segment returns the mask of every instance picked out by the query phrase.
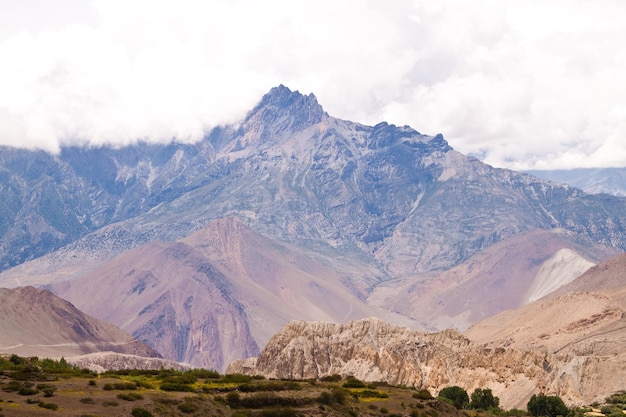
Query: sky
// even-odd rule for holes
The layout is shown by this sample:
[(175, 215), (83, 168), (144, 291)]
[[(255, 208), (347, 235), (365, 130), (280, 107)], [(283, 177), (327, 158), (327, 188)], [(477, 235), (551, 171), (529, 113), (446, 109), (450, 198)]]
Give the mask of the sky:
[(0, 0), (0, 144), (56, 151), (63, 145), (121, 145), (140, 140), (193, 142), (199, 140), (214, 126), (240, 122), (268, 90), (281, 83), (304, 94), (313, 93), (329, 115), (369, 125), (384, 121), (398, 125), (409, 125), (424, 134), (442, 133), (453, 148), (495, 166), (519, 170), (626, 166), (626, 0), (403, 0), (377, 1), (317, 0), (21, 0)]

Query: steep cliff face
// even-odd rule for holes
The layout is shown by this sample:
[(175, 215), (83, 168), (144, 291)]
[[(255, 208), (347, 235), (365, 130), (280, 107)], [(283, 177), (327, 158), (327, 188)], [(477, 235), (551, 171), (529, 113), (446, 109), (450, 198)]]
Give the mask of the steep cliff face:
[[(505, 408), (524, 407), (531, 395), (540, 392), (562, 395), (569, 404), (587, 403), (605, 394), (598, 385), (602, 374), (596, 374), (607, 370), (603, 358), (556, 355), (544, 350), (531, 350), (487, 347), (474, 343), (457, 332), (450, 330), (438, 333), (423, 333), (391, 325), (377, 319), (365, 319), (343, 325), (317, 322), (291, 322), (272, 338), (258, 358), (232, 363), (227, 372), (240, 372), (263, 375), (267, 377), (305, 379), (335, 374), (348, 375), (367, 381), (386, 381), (393, 384), (405, 384), (437, 392), (446, 386), (459, 385), (469, 391), (478, 388), (491, 388)], [(623, 356), (615, 363), (623, 367), (626, 363)]]

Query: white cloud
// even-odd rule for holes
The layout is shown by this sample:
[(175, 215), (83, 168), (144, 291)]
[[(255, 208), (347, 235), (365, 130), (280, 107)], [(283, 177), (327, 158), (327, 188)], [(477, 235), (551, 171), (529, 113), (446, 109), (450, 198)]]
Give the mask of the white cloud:
[[(62, 0), (63, 14), (38, 0), (30, 0), (9, 6), (7, 0), (0, 0), (0, 129), (0, 143), (54, 150), (62, 143), (126, 143), (141, 138), (152, 140), (198, 140), (210, 126), (238, 121), (271, 87), (281, 83), (305, 93), (314, 92), (330, 115), (370, 124), (385, 120), (398, 124), (409, 124), (423, 133), (442, 133), (457, 150), (477, 155), (493, 165), (515, 168), (563, 168), (579, 166), (626, 166), (626, 98), (626, 85), (621, 79), (626, 72), (626, 28), (620, 20), (626, 13), (626, 4), (619, 0), (591, 1), (515, 1), (511, 0), (358, 2), (338, 1), (224, 1), (160, 0), (148, 1), (95, 0), (86, 7), (83, 0)], [(34, 3), (44, 8), (33, 14)]]

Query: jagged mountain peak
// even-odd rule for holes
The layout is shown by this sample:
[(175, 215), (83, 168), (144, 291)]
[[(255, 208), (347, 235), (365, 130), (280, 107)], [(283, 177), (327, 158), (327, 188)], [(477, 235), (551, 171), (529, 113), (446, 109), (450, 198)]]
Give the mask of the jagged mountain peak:
[(248, 113), (238, 133), (242, 136), (237, 148), (242, 148), (258, 140), (266, 140), (272, 138), (279, 138), (305, 129), (319, 123), (325, 118), (329, 117), (318, 102), (314, 94), (304, 95), (297, 91), (293, 91), (283, 85), (271, 89), (254, 109)]
[(263, 107), (271, 106), (275, 108), (286, 109), (299, 110), (310, 107), (319, 110), (323, 111), (317, 100), (316, 96), (312, 93), (305, 95), (301, 93), (297, 90), (293, 91), (282, 84), (277, 87), (273, 87), (269, 92), (265, 94), (260, 102), (253, 111)]

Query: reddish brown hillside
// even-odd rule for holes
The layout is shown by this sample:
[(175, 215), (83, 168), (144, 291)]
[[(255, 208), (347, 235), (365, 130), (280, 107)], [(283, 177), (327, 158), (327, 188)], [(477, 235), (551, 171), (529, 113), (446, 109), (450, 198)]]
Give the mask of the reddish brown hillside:
[(75, 306), (46, 290), (42, 290), (31, 287), (23, 287), (12, 289), (0, 288), (0, 353), (14, 353), (25, 356), (39, 356), (57, 358), (96, 352), (109, 351), (153, 357), (159, 356), (155, 351), (137, 340), (114, 325), (95, 319), (79, 311)]

